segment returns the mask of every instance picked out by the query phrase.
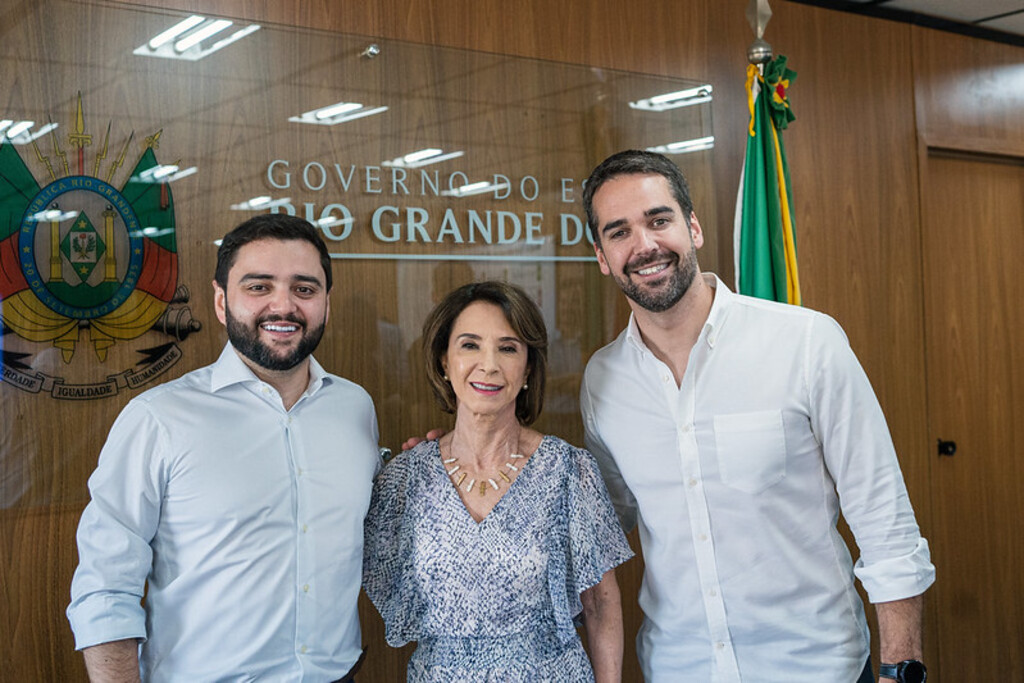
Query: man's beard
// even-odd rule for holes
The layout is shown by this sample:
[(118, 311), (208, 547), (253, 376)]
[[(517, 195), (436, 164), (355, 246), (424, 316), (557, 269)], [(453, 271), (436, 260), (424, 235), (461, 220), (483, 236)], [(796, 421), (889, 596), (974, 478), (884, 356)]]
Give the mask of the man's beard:
[[(283, 315), (270, 315), (259, 318), (251, 329), (232, 315), (225, 301), (225, 315), (228, 338), (234, 349), (261, 368), (272, 371), (286, 371), (292, 369), (312, 354), (321, 340), (325, 327), (325, 321), (315, 328), (309, 330), (301, 320), (293, 314)], [(303, 330), (303, 334), (295, 348), (283, 356), (276, 354), (270, 347), (259, 339), (259, 326), (266, 322), (289, 322), (297, 324)]]
[(696, 249), (691, 247), (684, 258), (680, 268), (680, 259), (678, 254), (673, 254), (674, 260), (668, 267), (669, 273), (667, 281), (659, 283), (655, 289), (636, 283), (628, 275), (664, 258), (664, 254), (656, 254), (627, 264), (624, 268), (624, 274), (613, 276), (620, 288), (627, 297), (643, 308), (654, 313), (663, 312), (673, 307), (683, 297), (690, 287), (698, 272)]

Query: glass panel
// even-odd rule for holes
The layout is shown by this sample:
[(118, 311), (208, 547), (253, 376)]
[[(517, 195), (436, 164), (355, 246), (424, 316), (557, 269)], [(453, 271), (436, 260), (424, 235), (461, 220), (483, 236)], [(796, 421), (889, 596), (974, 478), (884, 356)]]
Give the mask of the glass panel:
[(214, 360), (225, 339), (213, 311), (209, 287), (218, 237), (249, 216), (267, 210), (293, 212), (319, 224), (334, 258), (331, 327), (316, 355), (328, 369), (364, 385), (377, 402), (383, 444), (396, 449), (404, 438), (449, 421), (434, 405), (420, 367), (419, 330), (426, 313), (449, 289), (474, 279), (502, 278), (522, 285), (540, 304), (552, 339), (546, 408), (536, 428), (581, 443), (577, 393), (586, 358), (621, 330), (625, 310), (616, 286), (598, 273), (584, 225), (581, 182), (606, 154), (629, 147), (667, 149), (701, 191), (697, 204), (710, 193), (710, 87), (691, 81), (313, 31), (235, 23), (190, 47), (178, 44), (192, 32), (212, 29), (217, 17), (203, 17), (161, 46), (151, 42), (188, 15), (56, 0), (47, 0), (11, 9), (0, 51), (0, 79), (6, 84), (0, 152), (0, 311), (3, 318), (3, 425), (0, 446), (0, 508), (83, 502), (84, 484), (115, 414), (138, 392)]

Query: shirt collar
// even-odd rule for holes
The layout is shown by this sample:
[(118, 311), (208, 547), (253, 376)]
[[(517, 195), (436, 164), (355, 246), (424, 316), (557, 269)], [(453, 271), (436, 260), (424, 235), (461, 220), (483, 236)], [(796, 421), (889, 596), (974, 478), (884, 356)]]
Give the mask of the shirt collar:
[(716, 291), (710, 313), (702, 331), (701, 338), (705, 340), (711, 348), (714, 348), (718, 338), (727, 320), (729, 312), (735, 302), (736, 296), (722, 280), (715, 273), (709, 273), (705, 275), (705, 282)]
[[(230, 385), (250, 382), (263, 383), (245, 363), (230, 343), (228, 343), (213, 366), (211, 377), (211, 391), (216, 392)], [(310, 355), (310, 381), (303, 395), (311, 395), (317, 392), (325, 382), (330, 382), (330, 376), (314, 358)]]
[[(701, 274), (706, 284), (716, 291), (712, 306), (699, 338), (698, 343), (702, 340), (713, 348), (736, 296), (716, 274), (711, 272)], [(643, 340), (638, 326), (635, 319), (635, 315), (631, 312), (626, 331), (626, 339), (637, 349), (645, 353), (649, 352)]]

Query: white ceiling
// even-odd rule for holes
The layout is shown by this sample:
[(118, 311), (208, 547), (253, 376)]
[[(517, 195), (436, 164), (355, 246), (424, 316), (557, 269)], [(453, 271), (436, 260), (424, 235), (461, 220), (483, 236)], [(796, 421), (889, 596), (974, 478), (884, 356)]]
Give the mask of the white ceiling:
[(791, 0), (797, 2), (916, 23), (935, 28), (957, 31), (992, 39), (1024, 45), (1024, 0)]

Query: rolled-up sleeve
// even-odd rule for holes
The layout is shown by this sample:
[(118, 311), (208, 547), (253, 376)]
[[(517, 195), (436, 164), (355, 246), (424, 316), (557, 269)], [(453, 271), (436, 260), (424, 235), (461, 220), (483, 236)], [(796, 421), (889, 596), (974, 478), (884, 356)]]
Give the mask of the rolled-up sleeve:
[(884, 415), (867, 378), (838, 324), (825, 316), (819, 316), (810, 329), (807, 355), (812, 427), (820, 441), (828, 468), (835, 481), (844, 517), (854, 535), (860, 555), (853, 569), (873, 603), (909, 598), (923, 593), (934, 581), (935, 574), (926, 540), (921, 537)]
[(128, 638), (146, 639), (145, 613), (141, 601), (152, 564), (151, 542), (158, 526), (164, 481), (161, 452), (166, 446), (166, 439), (161, 426), (144, 403), (132, 402), (121, 414), (115, 422), (100, 456), (97, 468), (89, 479), (90, 501), (82, 515), (77, 533), (79, 563), (72, 580), (70, 605), (67, 609), (67, 616), (75, 636), (76, 649)]

